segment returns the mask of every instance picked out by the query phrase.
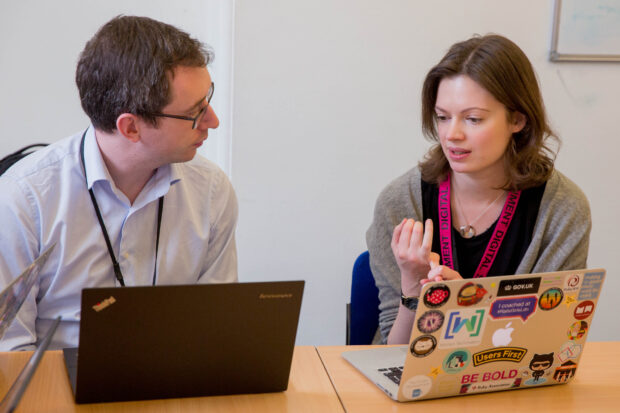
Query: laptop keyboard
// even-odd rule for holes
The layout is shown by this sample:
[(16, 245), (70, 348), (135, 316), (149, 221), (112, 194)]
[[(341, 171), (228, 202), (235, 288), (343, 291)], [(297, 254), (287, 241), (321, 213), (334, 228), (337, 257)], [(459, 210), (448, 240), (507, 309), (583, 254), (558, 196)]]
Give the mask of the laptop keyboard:
[(381, 373), (396, 384), (400, 386), (400, 382), (403, 370), (403, 366), (399, 366), (401, 367), (397, 367), (381, 368), (377, 370)]

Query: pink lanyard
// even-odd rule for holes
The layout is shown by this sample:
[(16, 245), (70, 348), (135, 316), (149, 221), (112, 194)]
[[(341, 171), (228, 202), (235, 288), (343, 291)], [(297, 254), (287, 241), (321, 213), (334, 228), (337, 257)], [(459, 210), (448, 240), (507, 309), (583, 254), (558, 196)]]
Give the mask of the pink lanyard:
[[(516, 210), (521, 193), (521, 191), (509, 192), (498, 221), (478, 267), (473, 277), (486, 277), (496, 257)], [(439, 215), (440, 248), (443, 265), (447, 266), (454, 270), (454, 264), (452, 242), (452, 234), (450, 196), (450, 176), (439, 185), (438, 201)]]

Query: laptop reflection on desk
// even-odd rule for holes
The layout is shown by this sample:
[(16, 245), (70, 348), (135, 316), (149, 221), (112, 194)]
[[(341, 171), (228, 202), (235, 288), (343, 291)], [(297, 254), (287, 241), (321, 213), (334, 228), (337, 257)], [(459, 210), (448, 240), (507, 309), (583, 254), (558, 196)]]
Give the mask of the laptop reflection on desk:
[[(14, 280), (0, 293), (0, 340), (12, 323), (29, 293), (34, 285), (38, 280), (40, 271), (43, 268), (55, 246), (54, 243), (40, 255)], [(7, 392), (0, 403), (0, 412), (11, 412), (16, 409), (31, 379), (35, 372), (44, 353), (48, 347), (60, 322), (61, 318), (57, 317), (54, 321), (41, 341), (33, 354)]]
[(287, 390), (304, 285), (303, 281), (108, 288), (83, 289), (82, 296), (79, 349), (64, 349), (65, 362), (75, 397), (76, 403), (87, 403), (220, 395), (277, 392)]

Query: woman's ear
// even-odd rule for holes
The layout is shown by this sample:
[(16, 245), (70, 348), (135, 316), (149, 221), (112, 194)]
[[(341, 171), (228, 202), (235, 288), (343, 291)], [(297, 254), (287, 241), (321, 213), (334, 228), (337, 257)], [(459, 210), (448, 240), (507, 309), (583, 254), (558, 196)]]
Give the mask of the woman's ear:
[(123, 113), (117, 117), (116, 126), (119, 133), (132, 142), (137, 142), (140, 138), (140, 132), (138, 123), (138, 119), (135, 115), (128, 113)]
[(526, 116), (520, 112), (514, 111), (511, 115), (511, 129), (512, 133), (517, 133), (521, 131), (525, 126), (527, 122)]

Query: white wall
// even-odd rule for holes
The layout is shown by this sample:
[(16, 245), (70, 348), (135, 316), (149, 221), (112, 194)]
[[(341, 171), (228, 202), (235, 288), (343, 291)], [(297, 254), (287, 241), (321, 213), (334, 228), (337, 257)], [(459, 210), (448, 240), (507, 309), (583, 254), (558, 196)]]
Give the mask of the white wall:
[(54, 0), (22, 0), (18, 1), (0, 0), (0, 152), (2, 156), (31, 143), (56, 141), (86, 128), (89, 123), (81, 108), (75, 80), (75, 70), (79, 55), (86, 43), (105, 22), (120, 14), (148, 16), (175, 25), (213, 47), (216, 52), (215, 60), (209, 69), (217, 85), (212, 103), (218, 112), (223, 126), (210, 134), (208, 148), (202, 149), (202, 154), (216, 161), (229, 173), (229, 148), (231, 129), (230, 113), (232, 45), (232, 2), (216, 0), (178, 0), (173, 2), (166, 0)]
[[(612, 294), (619, 289), (616, 234), (620, 234), (620, 223), (613, 214), (620, 209), (614, 166), (620, 143), (616, 122), (620, 107), (620, 64), (552, 64), (546, 60), (551, 30), (552, 1), (531, 0), (420, 1), (416, 0), (184, 0), (98, 1), (92, 0), (24, 1), (0, 1), (0, 155), (32, 142), (57, 140), (86, 126), (87, 118), (82, 114), (73, 80), (78, 53), (100, 25), (118, 13), (147, 15), (176, 25), (214, 46), (217, 57), (212, 72), (229, 57), (225, 46), (218, 46), (220, 30), (205, 24), (213, 7), (235, 7), (233, 124), (222, 122), (221, 131), (233, 130), (232, 177), (241, 203), (238, 241), (241, 280), (307, 279), (298, 344), (339, 344), (344, 342), (345, 303), (349, 297), (351, 265), (356, 255), (366, 249), (364, 234), (370, 222), (375, 199), (382, 186), (417, 162), (427, 148), (419, 127), (419, 92), (424, 75), (452, 43), (476, 33), (498, 32), (512, 38), (527, 52), (539, 74), (549, 114), (564, 143), (556, 165), (582, 187), (591, 201), (594, 224), (589, 265), (607, 267), (608, 275), (590, 340), (620, 340), (620, 329), (614, 317)], [(220, 114), (231, 102), (219, 86), (224, 74), (214, 75), (218, 86), (213, 103)], [(228, 139), (211, 134), (208, 148)]]
[(551, 35), (552, 1), (532, 0), (415, 1), (411, 0), (236, 0), (235, 38), (233, 175), (240, 202), (238, 237), (241, 277), (246, 280), (271, 279), (305, 279), (307, 284), (298, 339), (299, 344), (338, 344), (344, 342), (345, 306), (349, 296), (352, 263), (357, 254), (366, 249), (364, 234), (371, 220), (375, 197), (388, 182), (415, 164), (428, 147), (419, 130), (420, 90), (424, 76), (454, 42), (463, 40), (475, 33), (499, 32), (521, 45), (537, 70), (552, 124), (564, 141), (556, 165), (583, 189), (591, 202), (593, 221), (589, 266), (607, 268), (608, 276), (589, 340), (620, 340), (620, 328), (611, 296), (620, 289), (617, 237), (620, 232), (620, 223), (613, 214), (620, 210), (615, 171), (620, 145), (617, 121), (620, 110), (620, 64), (550, 63), (547, 59)]

